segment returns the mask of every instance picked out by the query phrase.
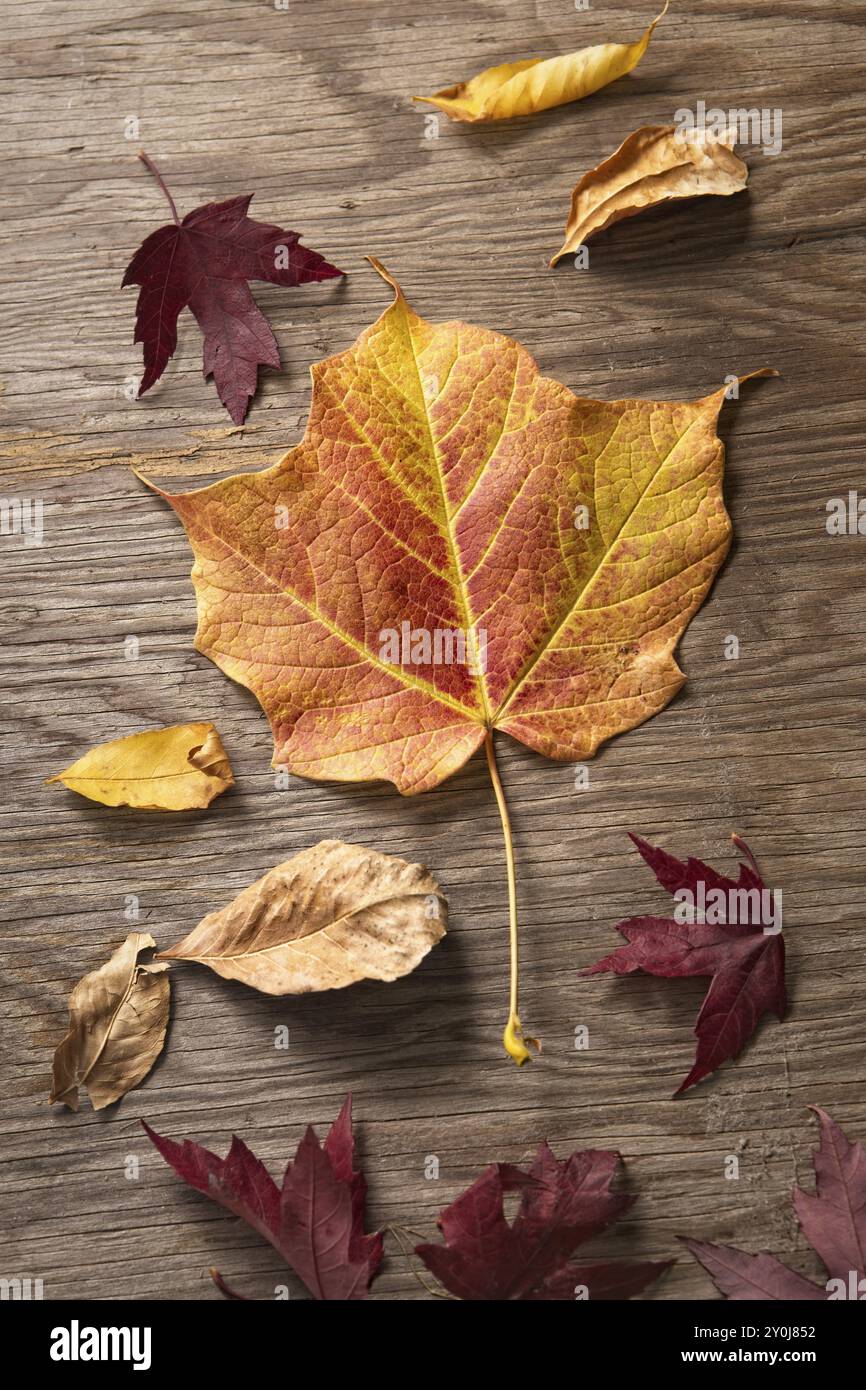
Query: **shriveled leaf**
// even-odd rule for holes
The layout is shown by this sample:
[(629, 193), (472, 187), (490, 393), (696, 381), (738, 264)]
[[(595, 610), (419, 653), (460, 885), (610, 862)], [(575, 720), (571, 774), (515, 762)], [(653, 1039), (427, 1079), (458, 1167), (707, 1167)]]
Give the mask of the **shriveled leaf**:
[(166, 965), (139, 962), (140, 954), (156, 945), (152, 935), (132, 932), (102, 967), (83, 977), (73, 989), (69, 1002), (69, 1032), (55, 1052), (50, 1103), (62, 1102), (76, 1112), (79, 1107), (79, 1087), (84, 1086), (96, 1111), (118, 1100), (146, 1076), (162, 1049), (168, 1024), (170, 991)]
[(237, 425), (244, 421), (250, 397), (256, 392), (259, 365), (280, 368), (279, 348), (267, 320), (256, 305), (247, 282), (254, 279), (287, 287), (338, 277), (344, 274), (319, 254), (299, 244), (298, 233), (253, 220), (247, 215), (252, 193), (201, 206), (180, 219), (173, 200), (150, 158), (140, 155), (157, 178), (171, 207), (173, 222), (150, 234), (136, 253), (125, 273), (122, 286), (139, 285), (134, 341), (143, 343), (145, 370), (138, 391), (139, 398), (159, 380), (177, 345), (177, 320), (184, 307), (192, 310), (204, 337), (204, 376), (213, 376), (220, 399)]
[(583, 976), (609, 972), (620, 975), (641, 971), (661, 977), (712, 976), (712, 980), (694, 1028), (698, 1041), (694, 1066), (675, 1094), (679, 1094), (740, 1053), (766, 1010), (782, 1019), (787, 1006), (784, 941), (776, 915), (776, 898), (766, 889), (749, 848), (737, 835), (733, 839), (748, 861), (740, 864), (738, 880), (727, 878), (693, 857), (683, 862), (631, 834), (631, 838), (663, 887), (678, 899), (678, 912), (692, 906), (688, 920), (648, 916), (626, 919), (615, 928), (630, 942), (582, 971)]
[(604, 43), (546, 60), (530, 59), (505, 63), (485, 70), (468, 81), (455, 84), (431, 96), (415, 96), (413, 100), (434, 104), (454, 120), (465, 122), (484, 122), (532, 114), (586, 97), (631, 71), (643, 57), (656, 26), (667, 11), (668, 4), (666, 0), (663, 10), (637, 41), (630, 43)]
[(208, 915), (183, 941), (160, 953), (160, 959), (183, 959), (203, 963), (225, 978), (237, 979), (267, 994), (282, 995), (341, 988), (363, 979), (393, 980), (412, 971), (446, 931), (447, 904), (425, 867), (341, 841), (324, 841), (281, 864), (246, 889), (227, 907)]
[(217, 730), (211, 723), (187, 724), (137, 733), (95, 747), (61, 773), (49, 779), (49, 783), (61, 782), (71, 790), (107, 806), (127, 806), (150, 810), (182, 811), (207, 807), (213, 799), (234, 784), (231, 768)]
[(630, 217), (663, 202), (713, 194), (726, 196), (744, 190), (748, 177), (748, 167), (732, 152), (737, 133), (733, 129), (722, 138), (689, 136), (673, 125), (645, 126), (630, 134), (614, 154), (583, 176), (573, 192), (563, 245), (550, 262), (553, 266), (565, 255), (574, 254), (590, 236), (625, 218)]
[[(382, 1259), (382, 1235), (364, 1233), (366, 1182), (362, 1173), (354, 1169), (354, 1143), (349, 1095), (323, 1146), (309, 1126), (279, 1188), (263, 1165), (237, 1135), (233, 1137), (229, 1153), (224, 1160), (190, 1140), (179, 1143), (159, 1135), (144, 1122), (144, 1128), (161, 1154), (184, 1181), (239, 1216), (274, 1246), (317, 1300), (357, 1300), (365, 1298)], [(216, 1270), (210, 1271), (219, 1289), (232, 1299), (245, 1297), (229, 1287)]]
[(820, 1145), (813, 1155), (816, 1183), (814, 1195), (796, 1186), (793, 1192), (794, 1208), (804, 1235), (823, 1261), (830, 1277), (823, 1287), (799, 1275), (768, 1253), (749, 1254), (734, 1247), (680, 1238), (711, 1276), (717, 1288), (730, 1299), (791, 1300), (801, 1301), (862, 1299), (866, 1284), (866, 1150), (860, 1142), (850, 1142), (836, 1122), (820, 1107), (812, 1106), (820, 1125)]
[[(429, 324), (412, 311), (397, 286), (394, 303), (351, 349), (314, 366), (312, 410), (304, 440), (271, 469), (229, 478), (191, 493), (165, 496), (184, 523), (195, 553), (194, 581), (200, 614), (195, 644), (232, 677), (253, 690), (271, 719), (276, 763), (301, 776), (346, 781), (385, 778), (407, 795), (434, 787), (461, 767), (495, 727), (553, 758), (578, 759), (664, 708), (685, 681), (672, 653), (705, 596), (730, 544), (730, 524), (722, 497), (723, 448), (715, 430), (726, 387), (696, 402), (593, 401), (541, 376), (534, 361), (513, 339), (463, 323)], [(448, 644), (433, 645), (437, 636), (466, 635), (466, 658), (448, 657)]]
[[(569, 1262), (576, 1248), (606, 1228), (632, 1205), (634, 1198), (610, 1189), (621, 1156), (611, 1151), (574, 1151), (567, 1160), (558, 1160), (544, 1142), (527, 1173), (510, 1165), (491, 1164), (438, 1218), (445, 1244), (419, 1244), (415, 1251), (446, 1289), (460, 1299), (475, 1301), (573, 1301), (578, 1295), (592, 1299), (627, 1298), (643, 1289), (668, 1267), (670, 1262), (630, 1264), (599, 1263), (576, 1265)], [(505, 1219), (504, 1195), (517, 1189), (521, 1192), (520, 1207), (512, 1224)]]

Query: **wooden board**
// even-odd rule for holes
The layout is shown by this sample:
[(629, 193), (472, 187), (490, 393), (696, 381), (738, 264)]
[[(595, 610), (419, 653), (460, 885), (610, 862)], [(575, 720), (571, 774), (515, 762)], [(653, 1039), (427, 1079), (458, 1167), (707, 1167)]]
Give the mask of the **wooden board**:
[[(545, 1135), (561, 1156), (576, 1146), (618, 1147), (638, 1203), (595, 1250), (679, 1260), (653, 1297), (713, 1297), (711, 1282), (674, 1242), (678, 1232), (772, 1250), (813, 1276), (821, 1268), (797, 1233), (788, 1198), (793, 1179), (809, 1182), (812, 1101), (864, 1139), (864, 982), (864, 536), (828, 536), (825, 503), (863, 485), (863, 25), (856, 7), (829, 0), (674, 2), (638, 72), (588, 101), (504, 126), (471, 129), (440, 120), (437, 139), (410, 99), (498, 62), (639, 34), (653, 8), (619, 0), (581, 12), (565, 0), (319, 0), (278, 9), (262, 0), (188, 0), (178, 5), (8, 1), (3, 62), (3, 496), (44, 499), (44, 545), (3, 537), (3, 1103), (0, 1115), (1, 1274), (43, 1278), (46, 1297), (215, 1299), (209, 1264), (250, 1295), (267, 1298), (288, 1276), (269, 1247), (176, 1180), (143, 1137), (138, 1120), (223, 1150), (236, 1130), (278, 1171), (309, 1121), (324, 1130), (352, 1089), (374, 1224), (402, 1223), (433, 1235), (436, 1212), (491, 1160), (523, 1161)], [(735, 550), (680, 649), (688, 685), (662, 715), (601, 750), (581, 791), (572, 770), (502, 739), (501, 764), (517, 832), (526, 1022), (545, 1040), (543, 1057), (519, 1072), (500, 1051), (507, 982), (506, 890), (499, 823), (482, 758), (433, 793), (404, 801), (387, 787), (274, 786), (267, 723), (252, 698), (194, 652), (189, 547), (178, 524), (128, 466), (183, 482), (271, 462), (302, 433), (311, 361), (347, 346), (388, 302), (363, 254), (379, 256), (428, 318), (460, 317), (516, 335), (549, 374), (585, 395), (692, 397), (764, 364), (783, 375), (747, 386), (723, 416)], [(71, 1114), (45, 1105), (52, 1050), (65, 1031), (68, 989), (129, 931), (128, 909), (166, 945), (280, 859), (333, 835), (429, 863), (451, 899), (452, 932), (411, 978), (330, 996), (269, 1000), (193, 966), (176, 968), (170, 1044), (148, 1081), (109, 1112)], [(267, 374), (244, 429), (233, 429), (200, 369), (200, 339), (185, 315), (176, 359), (143, 402), (126, 398), (141, 361), (131, 340), (135, 292), (118, 288), (132, 250), (166, 215), (160, 192), (134, 156), (141, 145), (160, 163), (182, 209), (252, 189), (258, 216), (290, 226), (351, 273), (345, 285), (255, 291), (278, 336), (285, 370)], [(631, 828), (677, 852), (731, 865), (731, 830), (745, 835), (784, 901), (793, 1005), (783, 1026), (768, 1018), (741, 1059), (682, 1099), (669, 1098), (689, 1066), (702, 981), (579, 979), (577, 970), (613, 946), (616, 921), (666, 903), (625, 836)], [(729, 200), (700, 200), (625, 223), (591, 244), (589, 271), (550, 270), (575, 180), (639, 124), (664, 121), (696, 102), (783, 110), (783, 150), (776, 158), (749, 147), (750, 192)], [(41, 781), (97, 741), (191, 717), (218, 722), (238, 783), (206, 813), (172, 817), (104, 809)], [(391, 1240), (376, 1298), (427, 1298)], [(724, 1178), (729, 1154), (740, 1157), (739, 1180)], [(273, 1045), (280, 1024), (291, 1030), (288, 1052)], [(575, 1049), (577, 1026), (589, 1027), (590, 1049)]]

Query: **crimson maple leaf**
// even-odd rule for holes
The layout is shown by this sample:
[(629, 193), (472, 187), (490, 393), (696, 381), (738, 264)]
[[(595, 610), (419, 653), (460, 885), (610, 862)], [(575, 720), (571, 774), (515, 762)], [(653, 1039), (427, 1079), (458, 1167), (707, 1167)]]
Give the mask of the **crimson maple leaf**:
[(617, 929), (629, 943), (579, 973), (587, 975), (609, 972), (621, 975), (639, 971), (661, 977), (708, 976), (713, 977), (694, 1027), (698, 1042), (693, 1068), (674, 1095), (680, 1094), (740, 1052), (766, 1010), (782, 1019), (787, 1005), (784, 972), (785, 950), (777, 911), (778, 897), (766, 889), (750, 849), (738, 835), (731, 837), (748, 862), (740, 863), (738, 880), (728, 879), (694, 857), (682, 862), (633, 834), (629, 835), (661, 885), (678, 900), (677, 919), (640, 915), (617, 924)]
[(796, 1186), (793, 1190), (793, 1203), (802, 1231), (827, 1268), (830, 1278), (823, 1287), (797, 1273), (768, 1253), (751, 1254), (733, 1247), (680, 1238), (711, 1276), (718, 1290), (732, 1300), (793, 1300), (798, 1301), (866, 1299), (866, 1151), (860, 1143), (851, 1143), (833, 1119), (822, 1108), (811, 1106), (819, 1120), (821, 1132), (819, 1149), (812, 1155), (817, 1184), (814, 1195)]
[(139, 156), (157, 179), (171, 207), (173, 222), (148, 235), (125, 271), (122, 285), (139, 284), (134, 342), (142, 342), (145, 371), (138, 390), (139, 398), (160, 378), (177, 345), (177, 320), (183, 308), (190, 308), (204, 335), (203, 363), (205, 379), (212, 375), (220, 398), (235, 423), (244, 423), (250, 397), (256, 392), (259, 365), (280, 368), (279, 348), (270, 326), (252, 296), (247, 280), (260, 280), (287, 287), (342, 276), (342, 272), (317, 253), (299, 244), (299, 234), (247, 217), (252, 193), (199, 207), (180, 220), (175, 203), (154, 163), (143, 153)]
[[(228, 1156), (223, 1159), (188, 1139), (179, 1143), (159, 1135), (143, 1121), (144, 1129), (161, 1154), (184, 1181), (239, 1216), (276, 1248), (317, 1300), (356, 1300), (365, 1298), (382, 1259), (382, 1234), (364, 1234), (366, 1182), (362, 1172), (354, 1170), (354, 1146), (350, 1094), (322, 1146), (312, 1127), (308, 1127), (294, 1158), (287, 1166), (280, 1188), (264, 1166), (238, 1136), (233, 1136)], [(215, 1270), (211, 1272), (218, 1287), (229, 1296), (237, 1297)]]
[[(544, 1141), (528, 1171), (507, 1164), (493, 1164), (438, 1217), (446, 1244), (420, 1244), (415, 1252), (444, 1287), (459, 1299), (477, 1301), (572, 1301), (579, 1297), (600, 1300), (626, 1299), (643, 1290), (673, 1262), (570, 1264), (569, 1259), (577, 1247), (604, 1229), (632, 1205), (634, 1196), (609, 1190), (621, 1155), (612, 1151), (574, 1151), (566, 1160), (558, 1160)], [(522, 1193), (519, 1209), (512, 1225), (504, 1218), (504, 1195), (517, 1189)]]

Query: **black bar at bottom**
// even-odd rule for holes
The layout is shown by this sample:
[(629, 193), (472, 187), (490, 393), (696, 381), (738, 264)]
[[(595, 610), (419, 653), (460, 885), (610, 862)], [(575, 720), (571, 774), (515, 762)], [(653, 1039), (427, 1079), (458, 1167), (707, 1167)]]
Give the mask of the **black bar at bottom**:
[[(395, 1355), (410, 1380), (415, 1369), (424, 1380), (438, 1364), (439, 1375), (452, 1373), (470, 1350), (473, 1367), (512, 1376), (523, 1358), (540, 1373), (554, 1351), (584, 1375), (593, 1365), (608, 1372), (659, 1373), (678, 1366), (699, 1378), (706, 1368), (762, 1367), (767, 1373), (797, 1365), (826, 1373), (860, 1365), (865, 1310), (842, 1302), (790, 1303), (703, 1301), (534, 1305), (500, 1323), (502, 1310), (479, 1314), (478, 1305), (430, 1302), (425, 1315), (414, 1301), (405, 1314), (391, 1312), (381, 1323), (383, 1300), (338, 1308), (305, 1300), (284, 1302), (0, 1301), (0, 1326), (23, 1371), (63, 1381), (81, 1374), (92, 1380), (104, 1369), (115, 1375), (211, 1374), (220, 1385), (228, 1376), (280, 1370), (288, 1381), (311, 1362), (327, 1375), (339, 1366), (395, 1371)], [(460, 1341), (449, 1351), (448, 1333), (477, 1329), (473, 1343)], [(401, 1340), (401, 1334), (417, 1329), (414, 1354)], [(422, 1324), (402, 1322), (409, 1314), (425, 1318)]]

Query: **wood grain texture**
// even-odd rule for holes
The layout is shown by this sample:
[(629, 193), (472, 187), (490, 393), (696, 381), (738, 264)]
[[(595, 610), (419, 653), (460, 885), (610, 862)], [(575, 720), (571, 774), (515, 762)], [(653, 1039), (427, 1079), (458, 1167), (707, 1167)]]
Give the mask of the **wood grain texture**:
[[(47, 1297), (214, 1299), (209, 1264), (253, 1297), (295, 1280), (256, 1236), (180, 1184), (144, 1139), (137, 1120), (222, 1150), (237, 1130), (277, 1172), (309, 1121), (324, 1131), (351, 1087), (374, 1223), (401, 1222), (433, 1235), (435, 1215), (490, 1160), (523, 1161), (543, 1135), (561, 1156), (574, 1146), (617, 1146), (639, 1203), (599, 1248), (625, 1255), (670, 1258), (678, 1232), (775, 1252), (809, 1275), (821, 1269), (797, 1233), (788, 1197), (793, 1180), (809, 1183), (813, 1101), (864, 1140), (866, 729), (863, 725), (866, 537), (826, 535), (825, 502), (863, 484), (862, 403), (866, 381), (862, 76), (866, 39), (859, 7), (834, 0), (676, 0), (637, 73), (585, 102), (499, 127), (441, 126), (434, 140), (410, 99), (498, 62), (636, 34), (654, 9), (618, 0), (579, 13), (568, 0), (319, 0), (278, 10), (264, 0), (187, 0), (171, 5), (8, 1), (3, 59), (3, 496), (44, 499), (44, 545), (2, 535), (2, 1098), (0, 1114), (0, 1275), (42, 1277)], [(783, 376), (749, 385), (722, 416), (736, 547), (680, 649), (688, 684), (663, 714), (604, 748), (590, 766), (590, 789), (576, 792), (573, 771), (503, 739), (499, 753), (516, 829), (523, 931), (525, 1023), (545, 1040), (543, 1057), (520, 1072), (501, 1053), (507, 970), (507, 908), (500, 828), (482, 757), (438, 790), (408, 801), (386, 788), (273, 783), (268, 726), (251, 697), (193, 651), (194, 606), (183, 530), (127, 465), (183, 481), (269, 464), (302, 433), (312, 360), (345, 347), (388, 301), (363, 254), (378, 255), (427, 318), (460, 317), (516, 335), (548, 373), (583, 395), (688, 398), (764, 364)], [(69, 988), (135, 928), (167, 945), (276, 863), (327, 836), (426, 862), (451, 900), (451, 933), (408, 979), (318, 997), (269, 999), (192, 967), (173, 967), (173, 1019), (164, 1056), (142, 1087), (105, 1113), (58, 1114), (45, 1104), (52, 1051), (64, 1032)], [(255, 189), (254, 216), (288, 225), (350, 273), (346, 285), (254, 290), (278, 337), (285, 371), (266, 375), (244, 429), (234, 429), (200, 372), (200, 338), (184, 315), (176, 359), (144, 402), (127, 401), (123, 384), (141, 371), (132, 336), (134, 293), (118, 289), (126, 260), (165, 213), (159, 192), (133, 155), (142, 144), (163, 168), (181, 208)], [(627, 830), (725, 865), (734, 828), (749, 840), (770, 883), (783, 889), (793, 1005), (783, 1026), (767, 1020), (742, 1058), (677, 1102), (668, 1099), (690, 1064), (701, 981), (578, 979), (577, 970), (614, 946), (616, 920), (666, 901), (626, 839)], [(776, 159), (745, 147), (750, 191), (729, 200), (699, 200), (622, 223), (591, 244), (589, 271), (549, 270), (576, 180), (640, 124), (664, 122), (699, 98), (724, 107), (782, 107), (785, 145)], [(171, 817), (95, 806), (43, 781), (97, 741), (194, 718), (218, 724), (238, 783), (206, 812)], [(708, 1276), (682, 1252), (653, 1298), (713, 1297)], [(376, 1298), (427, 1298), (391, 1243)], [(740, 1155), (740, 1180), (724, 1180), (725, 1155)], [(739, 660), (724, 660), (726, 635), (740, 638)], [(439, 1156), (439, 1180), (424, 1179), (425, 1156)], [(590, 1049), (574, 1050), (578, 1024), (589, 1026)], [(139, 140), (123, 138), (127, 116), (140, 118)], [(273, 1046), (278, 1025), (290, 1028), (288, 1052)], [(137, 925), (123, 915), (131, 895), (141, 905)]]

